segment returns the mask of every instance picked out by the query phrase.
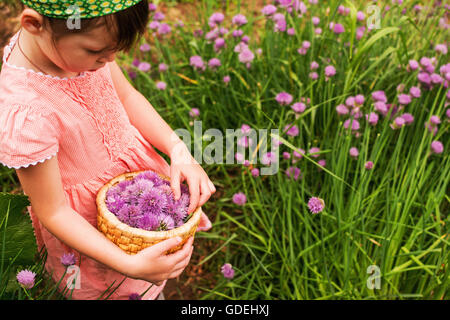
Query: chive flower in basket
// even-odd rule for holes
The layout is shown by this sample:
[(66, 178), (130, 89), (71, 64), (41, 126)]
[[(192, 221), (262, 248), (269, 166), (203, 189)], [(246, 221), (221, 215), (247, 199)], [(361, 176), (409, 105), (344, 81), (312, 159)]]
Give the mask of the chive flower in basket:
[(106, 196), (106, 205), (109, 211), (113, 213), (122, 222), (132, 227), (142, 229), (149, 231), (165, 231), (173, 229), (183, 225), (188, 217), (189, 195), (187, 186), (181, 184), (181, 196), (179, 200), (175, 200), (170, 186), (170, 182), (159, 177), (157, 173), (150, 171), (146, 171), (139, 174), (132, 180), (125, 180), (116, 184), (107, 191)]

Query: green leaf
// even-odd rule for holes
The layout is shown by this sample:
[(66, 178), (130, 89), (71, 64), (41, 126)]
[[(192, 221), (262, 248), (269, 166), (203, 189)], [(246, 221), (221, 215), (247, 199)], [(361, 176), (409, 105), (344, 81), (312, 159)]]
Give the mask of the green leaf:
[[(14, 263), (21, 265), (28, 265), (33, 263), (37, 248), (32, 225), (28, 212), (26, 212), (26, 207), (30, 205), (27, 195), (15, 195), (2, 192), (0, 195), (0, 219), (1, 223), (0, 236), (0, 248), (4, 247), (3, 258), (2, 262), (7, 263), (10, 261), (22, 250)], [(9, 214), (6, 220), (6, 215), (9, 201), (10, 203)]]

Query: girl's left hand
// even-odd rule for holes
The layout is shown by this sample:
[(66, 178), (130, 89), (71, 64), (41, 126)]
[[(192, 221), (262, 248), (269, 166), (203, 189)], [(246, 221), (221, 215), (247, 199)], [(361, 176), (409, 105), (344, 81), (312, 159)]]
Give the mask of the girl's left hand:
[[(186, 180), (189, 186), (190, 198), (190, 204), (188, 210), (188, 214), (192, 213), (197, 208), (201, 206), (209, 199), (212, 194), (216, 192), (216, 188), (209, 178), (204, 170), (192, 156), (184, 143), (182, 143), (175, 146), (170, 154), (171, 163), (170, 167), (171, 185), (176, 201), (181, 197), (180, 183)], [(200, 227), (208, 227), (211, 223), (203, 212), (199, 228)]]

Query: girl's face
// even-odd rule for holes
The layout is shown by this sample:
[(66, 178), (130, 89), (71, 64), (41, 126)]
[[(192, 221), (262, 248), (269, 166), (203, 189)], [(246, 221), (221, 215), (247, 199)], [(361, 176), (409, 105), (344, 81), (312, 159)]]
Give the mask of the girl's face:
[(84, 33), (76, 34), (70, 34), (59, 39), (56, 43), (56, 50), (48, 35), (49, 40), (48, 44), (50, 47), (47, 53), (48, 58), (57, 66), (66, 71), (75, 72), (94, 71), (102, 67), (108, 62), (114, 61), (116, 52), (111, 49), (115, 47), (115, 42), (111, 37), (105, 25)]

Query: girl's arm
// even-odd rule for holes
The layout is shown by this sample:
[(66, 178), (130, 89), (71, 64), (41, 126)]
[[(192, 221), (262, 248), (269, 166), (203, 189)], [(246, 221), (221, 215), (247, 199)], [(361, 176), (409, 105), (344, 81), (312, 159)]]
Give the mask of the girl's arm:
[(125, 109), (132, 125), (136, 127), (147, 141), (148, 141), (158, 149), (170, 157), (175, 146), (178, 144), (177, 148), (185, 145), (184, 143), (159, 114), (145, 97), (131, 85), (124, 75), (117, 63), (114, 61), (109, 63), (114, 86)]
[(181, 250), (171, 255), (165, 256), (166, 251), (177, 244), (177, 239), (170, 239), (145, 249), (134, 255), (128, 255), (108, 239), (78, 213), (69, 206), (66, 201), (56, 155), (50, 159), (36, 165), (31, 165), (26, 168), (21, 168), (16, 171), (25, 194), (29, 197), (34, 212), (44, 227), (57, 238), (75, 250), (113, 269), (130, 277), (141, 279), (157, 283), (164, 280), (178, 276), (183, 270), (189, 261), (192, 250), (192, 239)]
[[(118, 64), (114, 61), (109, 64), (114, 86), (125, 109), (132, 125), (136, 127), (147, 141), (170, 157), (171, 161), (171, 187), (177, 200), (181, 196), (180, 187), (180, 181), (186, 180), (189, 186), (190, 198), (189, 213), (193, 212), (198, 206), (202, 206), (216, 190), (215, 186), (208, 177), (206, 173), (193, 157), (184, 143), (158, 113), (144, 96), (133, 87), (125, 77)], [(210, 221), (204, 214), (202, 216), (201, 230), (209, 230)]]

